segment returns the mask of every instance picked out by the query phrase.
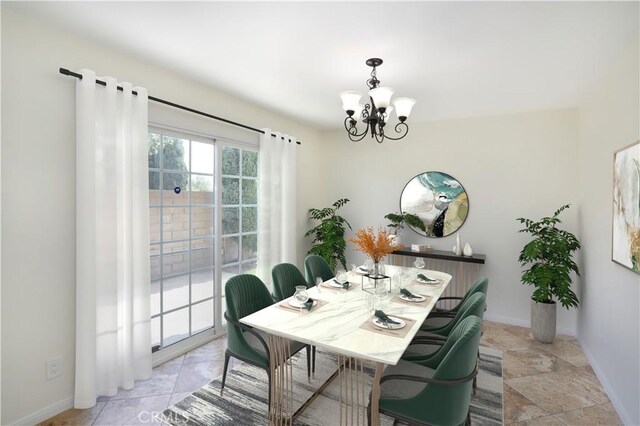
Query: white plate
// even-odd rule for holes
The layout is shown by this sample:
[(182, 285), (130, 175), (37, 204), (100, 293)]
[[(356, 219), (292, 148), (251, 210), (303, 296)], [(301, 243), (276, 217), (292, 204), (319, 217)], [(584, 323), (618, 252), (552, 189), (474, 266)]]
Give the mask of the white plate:
[[(290, 298), (288, 302), (290, 306), (297, 308), (302, 308), (306, 306), (304, 305), (299, 302), (294, 298)], [(312, 306), (316, 306), (317, 305), (317, 301), (315, 300), (314, 299)]]
[(432, 285), (439, 284), (440, 282), (439, 280), (435, 279), (428, 280), (424, 280), (420, 278), (417, 278), (417, 281), (422, 284), (427, 284)]
[(338, 288), (343, 288), (343, 285), (339, 283), (334, 279), (332, 279), (325, 283), (328, 285), (328, 286)]
[(412, 298), (405, 296), (407, 295), (401, 294), (400, 297), (403, 300), (410, 302), (421, 302), (425, 300), (426, 299), (424, 296), (416, 294), (413, 295), (416, 297)]
[(358, 267), (354, 270), (355, 273), (363, 275), (368, 273), (368, 270), (362, 266)]
[(378, 327), (384, 329), (389, 329), (393, 330), (398, 329), (402, 329), (406, 325), (405, 321), (399, 318), (392, 316), (387, 316), (391, 319), (395, 321), (399, 322), (399, 324), (392, 324), (383, 322), (382, 320), (376, 317), (373, 318), (373, 324)]

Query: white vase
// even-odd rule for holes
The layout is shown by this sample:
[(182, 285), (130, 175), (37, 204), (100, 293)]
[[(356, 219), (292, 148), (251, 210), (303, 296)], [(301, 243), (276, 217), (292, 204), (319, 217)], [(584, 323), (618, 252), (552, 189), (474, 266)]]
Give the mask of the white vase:
[(453, 248), (453, 252), (458, 256), (462, 255), (463, 250), (461, 245), (459, 233), (456, 236), (456, 244)]
[(469, 257), (473, 255), (473, 250), (469, 243), (466, 243), (464, 247), (463, 252), (464, 256), (465, 256)]

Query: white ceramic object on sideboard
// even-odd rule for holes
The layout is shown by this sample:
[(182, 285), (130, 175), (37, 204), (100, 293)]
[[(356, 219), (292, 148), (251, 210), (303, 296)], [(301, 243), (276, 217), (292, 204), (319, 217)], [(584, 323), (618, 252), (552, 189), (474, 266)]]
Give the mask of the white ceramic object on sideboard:
[(464, 247), (463, 252), (464, 256), (465, 256), (469, 257), (473, 255), (473, 250), (469, 243), (466, 243)]
[(453, 252), (458, 256), (462, 255), (463, 250), (461, 245), (460, 238), (459, 234), (456, 234), (456, 244), (453, 248)]

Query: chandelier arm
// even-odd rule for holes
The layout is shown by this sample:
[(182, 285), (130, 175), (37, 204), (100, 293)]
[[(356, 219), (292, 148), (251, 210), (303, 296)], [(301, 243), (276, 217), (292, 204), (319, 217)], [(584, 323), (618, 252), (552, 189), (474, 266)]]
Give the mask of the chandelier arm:
[(369, 127), (367, 123), (367, 126), (362, 133), (358, 134), (357, 131), (357, 127), (354, 125), (349, 125), (348, 127), (347, 123), (351, 124), (349, 123), (353, 120), (349, 117), (347, 117), (344, 122), (345, 129), (347, 130), (347, 133), (350, 140), (356, 142), (360, 141), (366, 136)]
[[(403, 122), (399, 122), (401, 123), (397, 123), (394, 129), (396, 133), (400, 134), (400, 136), (395, 138), (387, 135), (383, 133), (383, 139), (385, 138), (391, 140), (399, 140), (405, 137), (408, 133), (409, 129), (407, 124)], [(398, 130), (399, 126), (404, 128), (404, 132), (401, 131), (403, 130)]]

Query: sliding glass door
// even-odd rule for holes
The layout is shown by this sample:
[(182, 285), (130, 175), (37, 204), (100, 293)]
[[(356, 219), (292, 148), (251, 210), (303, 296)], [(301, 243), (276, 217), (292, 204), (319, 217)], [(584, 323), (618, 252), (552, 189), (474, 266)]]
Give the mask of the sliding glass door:
[(151, 303), (153, 348), (154, 352), (222, 324), (222, 312), (224, 308), (224, 284), (229, 277), (255, 269), (257, 242), (257, 152), (227, 145), (215, 140), (159, 129), (149, 129), (149, 184), (151, 248)]

